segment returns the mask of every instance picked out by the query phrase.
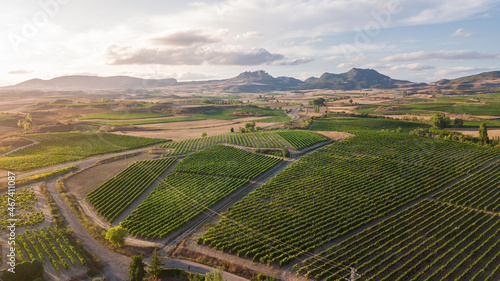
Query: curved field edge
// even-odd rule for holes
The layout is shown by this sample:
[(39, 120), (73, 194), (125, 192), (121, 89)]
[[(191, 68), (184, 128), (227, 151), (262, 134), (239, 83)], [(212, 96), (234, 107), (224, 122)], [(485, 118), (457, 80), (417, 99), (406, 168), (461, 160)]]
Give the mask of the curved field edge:
[(39, 144), (34, 145), (15, 152), (5, 157), (0, 157), (0, 169), (5, 169), (17, 171), (24, 171), (61, 163), (78, 160), (91, 156), (123, 151), (143, 147), (168, 141), (168, 140), (127, 136), (99, 132), (97, 133), (71, 132), (69, 133), (57, 133), (35, 134), (29, 135), (30, 138), (39, 141)]

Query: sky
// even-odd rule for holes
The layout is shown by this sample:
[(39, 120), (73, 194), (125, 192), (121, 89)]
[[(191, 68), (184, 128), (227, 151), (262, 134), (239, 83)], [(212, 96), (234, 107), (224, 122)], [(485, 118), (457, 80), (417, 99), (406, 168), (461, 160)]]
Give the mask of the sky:
[(325, 73), (343, 73), (354, 67), (374, 69), (393, 78), (421, 82), (430, 82), (445, 78), (453, 78), (500, 69), (500, 1), (494, 0), (302, 0), (212, 0), (208, 1), (138, 0), (22, 0), (14, 1), (1, 0), (2, 6), (0, 13), (0, 86), (10, 85), (34, 78), (48, 79), (66, 75), (90, 75), (107, 76), (124, 75), (145, 78), (175, 78), (180, 81), (224, 79), (233, 77), (244, 71), (266, 70), (272, 76), (291, 76), (302, 80)]

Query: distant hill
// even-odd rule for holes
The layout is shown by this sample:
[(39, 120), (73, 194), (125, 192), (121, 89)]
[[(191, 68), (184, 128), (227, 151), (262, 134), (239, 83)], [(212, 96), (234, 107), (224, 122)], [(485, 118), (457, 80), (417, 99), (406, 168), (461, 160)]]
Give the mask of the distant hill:
[(409, 84), (412, 82), (393, 79), (372, 69), (364, 69), (354, 68), (345, 73), (339, 74), (325, 73), (318, 78), (311, 77), (306, 80), (305, 84), (300, 88), (305, 89), (321, 89), (344, 90), (354, 90), (371, 88), (386, 89), (398, 88), (400, 85)]
[(205, 91), (239, 93), (245, 92), (256, 93), (276, 91), (321, 89), (338, 90), (385, 89), (405, 88), (420, 89), (431, 87), (442, 89), (455, 89), (459, 90), (477, 88), (500, 88), (500, 71), (487, 72), (450, 80), (444, 79), (431, 83), (414, 83), (409, 81), (393, 79), (372, 69), (353, 68), (347, 72), (339, 74), (330, 73), (326, 72), (319, 77), (311, 77), (303, 81), (290, 77), (283, 76), (275, 78), (263, 70), (243, 72), (233, 78), (218, 80), (179, 82), (172, 78), (166, 79), (145, 79), (126, 76), (101, 77), (80, 75), (59, 77), (48, 80), (36, 79), (29, 80), (15, 85), (1, 88), (11, 90), (70, 91), (81, 91), (115, 89), (124, 90), (152, 89), (153, 88), (168, 89), (172, 91), (199, 93)]
[(479, 74), (462, 77), (454, 79), (443, 79), (429, 84), (442, 89), (447, 89), (464, 90), (476, 88), (476, 89), (483, 88), (500, 88), (500, 71), (493, 71), (489, 72), (484, 72)]
[(33, 79), (11, 86), (5, 88), (13, 89), (32, 90), (85, 90), (114, 89), (127, 89), (150, 88), (162, 87), (176, 85), (177, 83), (176, 79), (171, 78), (169, 79), (144, 79), (126, 76), (99, 77), (95, 76), (75, 75), (73, 76), (65, 76), (54, 78), (49, 80)]

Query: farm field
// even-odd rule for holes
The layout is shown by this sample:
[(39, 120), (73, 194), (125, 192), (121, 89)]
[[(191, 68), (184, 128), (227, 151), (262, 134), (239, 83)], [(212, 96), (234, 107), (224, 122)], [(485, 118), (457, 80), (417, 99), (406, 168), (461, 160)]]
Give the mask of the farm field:
[(122, 224), (132, 235), (150, 239), (161, 238), (190, 220), (191, 219), (220, 200), (244, 185), (248, 181), (234, 178), (217, 177), (179, 173), (175, 173), (166, 177), (162, 183), (149, 195), (147, 199), (140, 204)]
[(410, 122), (392, 119), (378, 118), (345, 117), (339, 117), (335, 118), (323, 118), (315, 119), (313, 127), (313, 131), (346, 131), (348, 132), (360, 130), (366, 131), (395, 130), (401, 128), (401, 131), (408, 132), (418, 128), (426, 128), (431, 127), (428, 125), (414, 122)]
[[(35, 209), (35, 204), (38, 198), (32, 188), (26, 188), (16, 192), (14, 196), (15, 204), (15, 209), (14, 209), (17, 221), (16, 222), (16, 226), (34, 226), (39, 224), (45, 220), (43, 212)], [(6, 207), (1, 210), (0, 215), (0, 229), (5, 230), (9, 223), (6, 219), (12, 218), (9, 216), (10, 212), (7, 207), (11, 201), (8, 200), (9, 196), (8, 194), (4, 194), (0, 196), (0, 204)]]
[(151, 185), (163, 172), (167, 170), (170, 165), (176, 161), (175, 157), (155, 160), (145, 160), (136, 162), (131, 165), (114, 177), (110, 179), (88, 194), (87, 198), (97, 212), (110, 222), (111, 222)]
[(166, 143), (160, 147), (167, 148), (173, 148), (173, 151), (167, 152), (165, 156), (176, 155), (181, 155), (196, 151), (218, 144), (225, 143), (254, 148), (285, 148), (285, 145), (278, 136), (282, 138), (293, 148), (299, 150), (323, 141), (328, 140), (322, 136), (309, 131), (293, 130), (278, 130), (276, 131), (270, 131), (247, 133), (237, 133), (200, 138), (185, 140), (187, 141), (173, 142)]
[(133, 120), (121, 121), (104, 121), (98, 120), (94, 121), (89, 119), (88, 122), (89, 122), (106, 125), (117, 126), (127, 126), (136, 125), (155, 124), (162, 123), (181, 122), (192, 121), (203, 120), (203, 118), (187, 116), (185, 117), (172, 117), (156, 119)]
[(350, 267), (354, 266), (362, 276), (360, 280), (491, 280), (500, 280), (500, 239), (497, 234), (500, 226), (500, 218), (486, 213), (466, 209), (432, 200), (425, 200), (420, 203), (387, 219), (371, 228), (367, 229), (315, 256), (307, 259), (299, 270), (303, 275), (320, 280), (344, 280), (350, 276)]
[(308, 147), (321, 142), (327, 141), (327, 138), (309, 131), (297, 131), (283, 130), (279, 130), (275, 133), (286, 141), (292, 147), (296, 150), (301, 150)]
[(61, 229), (54, 227), (47, 227), (36, 230), (27, 230), (23, 233), (19, 235), (18, 252), (20, 261), (32, 261), (36, 259), (46, 264), (50, 264), (56, 271), (67, 270), (78, 265), (80, 267), (85, 266), (85, 260), (81, 254), (73, 247), (68, 238)]
[(220, 176), (246, 179), (250, 179), (254, 178), (263, 172), (282, 161), (280, 158), (265, 156), (228, 146), (216, 145), (187, 156), (175, 169), (174, 172), (179, 172), (195, 174), (201, 174), (213, 176)]
[[(437, 113), (462, 114), (484, 116), (500, 116), (499, 107), (500, 109), (500, 102), (498, 98), (488, 101), (488, 103), (482, 103), (477, 100), (474, 101), (470, 100), (462, 100), (454, 102), (450, 102), (450, 99), (446, 99), (446, 97), (443, 97), (434, 102), (414, 103), (402, 105), (369, 105), (371, 104), (361, 105), (362, 109), (356, 110), (357, 112), (373, 114), (377, 113), (390, 114), (433, 114)], [(474, 100), (474, 97), (470, 96), (468, 97)]]
[(202, 212), (247, 183), (249, 179), (254, 178), (283, 160), (279, 158), (261, 155), (228, 146), (216, 145), (190, 155), (181, 161), (175, 168), (172, 174), (166, 177), (162, 183), (149, 195), (147, 199), (138, 206), (122, 224), (131, 234), (147, 238), (161, 238)]
[(448, 202), (453, 204), (491, 212), (500, 213), (500, 162), (489, 166), (483, 170), (464, 180), (452, 186), (447, 188), (434, 196), (437, 200)]
[[(411, 136), (405, 133), (354, 131), (355, 136), (319, 150), (301, 159), (257, 190), (233, 206), (217, 225), (206, 232), (197, 242), (265, 263), (273, 262), (283, 265), (388, 213), (437, 189), (489, 161), (500, 157), (498, 150), (442, 140)], [(341, 125), (342, 120), (334, 124), (348, 128), (353, 126), (347, 120), (348, 125)], [(393, 125), (393, 120), (376, 119), (377, 122), (386, 121)], [(384, 124), (376, 124), (378, 128)]]
[(141, 138), (104, 133), (92, 133), (72, 132), (68, 133), (57, 133), (35, 134), (25, 137), (38, 141), (40, 143), (14, 152), (8, 155), (0, 158), (0, 169), (8, 169), (18, 171), (23, 171), (65, 162), (82, 159), (89, 156), (115, 152), (146, 146), (167, 141), (162, 139)]
[(152, 118), (165, 117), (172, 116), (169, 114), (158, 113), (138, 112), (108, 112), (104, 113), (94, 113), (86, 115), (83, 119), (109, 119), (116, 120), (137, 119), (141, 119)]

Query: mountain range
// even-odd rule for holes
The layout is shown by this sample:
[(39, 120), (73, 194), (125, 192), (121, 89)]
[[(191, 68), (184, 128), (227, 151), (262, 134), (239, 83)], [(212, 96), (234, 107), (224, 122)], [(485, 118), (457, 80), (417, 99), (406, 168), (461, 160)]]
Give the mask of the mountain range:
[(413, 88), (432, 87), (440, 89), (455, 89), (459, 90), (477, 88), (500, 88), (500, 71), (486, 72), (450, 80), (444, 79), (427, 84), (393, 79), (372, 69), (353, 68), (347, 72), (339, 74), (325, 73), (318, 77), (311, 77), (303, 81), (290, 77), (274, 77), (262, 70), (250, 72), (244, 72), (235, 77), (229, 79), (185, 82), (179, 82), (174, 78), (162, 79), (147, 79), (125, 76), (102, 77), (78, 75), (57, 77), (49, 80), (31, 79), (15, 85), (1, 88), (12, 90), (71, 91), (78, 90), (85, 91), (123, 89), (169, 89), (190, 92), (210, 91), (231, 92), (235, 93), (242, 92), (251, 92), (255, 93), (284, 90), (307, 90), (318, 89), (341, 90), (380, 89)]

